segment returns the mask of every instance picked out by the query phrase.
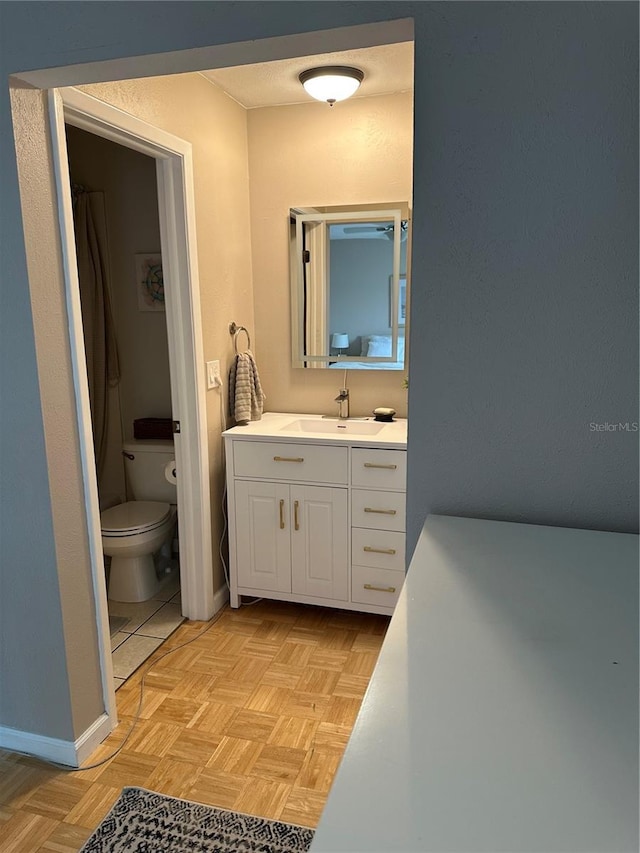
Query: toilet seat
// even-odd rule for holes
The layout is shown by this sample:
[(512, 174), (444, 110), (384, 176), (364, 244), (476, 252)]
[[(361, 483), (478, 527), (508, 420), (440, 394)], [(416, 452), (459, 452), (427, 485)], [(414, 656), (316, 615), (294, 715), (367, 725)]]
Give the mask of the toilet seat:
[(170, 503), (150, 501), (130, 501), (105, 510), (101, 514), (101, 531), (103, 537), (124, 537), (149, 532), (163, 525), (170, 515), (171, 507)]

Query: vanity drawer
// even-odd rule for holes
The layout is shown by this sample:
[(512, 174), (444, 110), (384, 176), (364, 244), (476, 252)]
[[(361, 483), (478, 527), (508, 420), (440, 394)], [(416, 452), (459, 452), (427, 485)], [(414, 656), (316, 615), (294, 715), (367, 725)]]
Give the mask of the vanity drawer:
[(248, 441), (233, 441), (234, 475), (240, 477), (277, 479), (322, 483), (347, 483), (348, 463), (348, 448), (319, 445)]
[(405, 533), (358, 528), (353, 527), (352, 532), (352, 565), (367, 566), (405, 572)]
[(375, 488), (398, 490), (406, 490), (406, 450), (395, 450), (352, 448), (352, 485), (356, 487)]
[(356, 566), (352, 566), (352, 590), (351, 599), (353, 603), (370, 604), (385, 606), (394, 606), (398, 599), (405, 577), (404, 572), (394, 571), (385, 569)]
[(396, 531), (405, 531), (405, 506), (406, 496), (404, 492), (393, 492), (353, 489), (351, 494), (352, 526), (362, 528), (367, 528)]

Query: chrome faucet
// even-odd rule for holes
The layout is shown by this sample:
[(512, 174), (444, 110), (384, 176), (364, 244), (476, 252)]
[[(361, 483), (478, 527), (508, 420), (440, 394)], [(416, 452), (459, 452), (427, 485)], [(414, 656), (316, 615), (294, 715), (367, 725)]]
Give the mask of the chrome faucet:
[(339, 390), (339, 395), (334, 399), (338, 404), (338, 419), (349, 419), (349, 391), (346, 387)]

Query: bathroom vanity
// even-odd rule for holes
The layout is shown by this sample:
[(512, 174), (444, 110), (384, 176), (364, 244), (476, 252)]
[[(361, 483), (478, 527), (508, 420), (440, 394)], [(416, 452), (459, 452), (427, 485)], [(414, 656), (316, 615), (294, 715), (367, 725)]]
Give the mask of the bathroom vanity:
[(227, 472), (231, 607), (239, 607), (244, 595), (391, 615), (405, 578), (406, 419), (385, 423), (356, 418), (343, 421), (318, 415), (266, 413), (261, 420), (224, 431)]

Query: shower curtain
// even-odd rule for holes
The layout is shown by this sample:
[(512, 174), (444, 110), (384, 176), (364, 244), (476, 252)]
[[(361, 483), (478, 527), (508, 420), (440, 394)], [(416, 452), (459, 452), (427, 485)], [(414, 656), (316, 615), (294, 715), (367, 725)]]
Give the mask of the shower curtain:
[(74, 222), (86, 361), (96, 465), (99, 489), (105, 474), (110, 427), (121, 431), (118, 398), (114, 391), (120, 380), (120, 371), (115, 333), (111, 308), (108, 274), (109, 270), (106, 217), (104, 193), (90, 191), (76, 184), (72, 186)]

